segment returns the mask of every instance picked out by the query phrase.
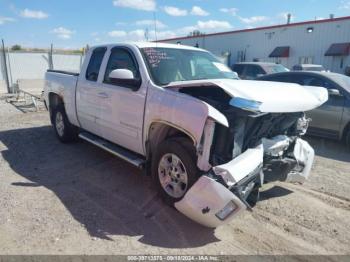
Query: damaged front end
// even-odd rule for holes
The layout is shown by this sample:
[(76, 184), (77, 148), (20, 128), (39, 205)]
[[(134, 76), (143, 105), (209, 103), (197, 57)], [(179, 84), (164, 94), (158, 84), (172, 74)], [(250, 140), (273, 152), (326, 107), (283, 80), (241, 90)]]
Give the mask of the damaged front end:
[(179, 91), (198, 98), (214, 107), (226, 117), (229, 125), (225, 126), (216, 122), (208, 117), (203, 133), (202, 139), (197, 148), (199, 169), (203, 171), (202, 175), (179, 202), (175, 203), (175, 207), (185, 215), (205, 226), (214, 227), (227, 223), (243, 210), (252, 208), (259, 199), (259, 189), (265, 181), (273, 181), (277, 180), (284, 181), (302, 183), (307, 179), (310, 173), (314, 158), (314, 151), (310, 145), (299, 137), (306, 133), (309, 121), (302, 112), (274, 113), (259, 112), (259, 102), (238, 98), (232, 98), (220, 89), (206, 86), (202, 88), (198, 87), (193, 87), (181, 89)]

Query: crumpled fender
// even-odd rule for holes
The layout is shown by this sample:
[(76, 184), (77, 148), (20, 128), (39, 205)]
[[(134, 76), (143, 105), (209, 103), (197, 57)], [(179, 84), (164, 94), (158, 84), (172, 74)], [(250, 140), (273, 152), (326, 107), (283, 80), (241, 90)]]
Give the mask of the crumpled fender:
[(146, 131), (143, 138), (147, 141), (149, 127), (155, 122), (163, 122), (183, 130), (190, 135), (196, 144), (199, 142), (202, 136), (205, 124), (207, 119), (211, 118), (217, 122), (227, 127), (229, 126), (227, 119), (222, 113), (210, 105), (196, 98), (175, 91), (157, 88), (149, 88), (147, 111), (145, 115), (145, 123)]

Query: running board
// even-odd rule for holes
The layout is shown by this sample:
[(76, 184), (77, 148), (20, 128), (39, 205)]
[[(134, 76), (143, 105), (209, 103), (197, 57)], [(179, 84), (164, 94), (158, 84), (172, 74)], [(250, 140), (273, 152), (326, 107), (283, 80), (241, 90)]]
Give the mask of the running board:
[(80, 138), (93, 144), (118, 157), (141, 169), (144, 166), (145, 160), (135, 153), (132, 152), (117, 145), (99, 137), (90, 133), (87, 132), (83, 132), (79, 134)]

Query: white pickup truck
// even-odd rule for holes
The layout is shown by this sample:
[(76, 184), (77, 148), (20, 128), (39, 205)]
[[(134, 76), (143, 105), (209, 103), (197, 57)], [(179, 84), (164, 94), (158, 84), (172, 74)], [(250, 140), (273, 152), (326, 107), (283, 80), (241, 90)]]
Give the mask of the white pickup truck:
[(300, 138), (306, 131), (308, 124), (303, 112), (316, 108), (328, 99), (327, 90), (316, 87), (304, 87), (294, 84), (238, 80), (233, 72), (207, 51), (187, 46), (153, 43), (122, 43), (93, 47), (88, 51), (80, 73), (74, 73), (50, 70), (46, 73), (45, 100), (57, 138), (65, 143), (73, 141), (78, 137), (90, 142), (145, 170), (151, 175), (163, 199), (188, 217), (208, 227), (214, 227), (227, 223), (239, 213), (254, 206), (259, 196), (259, 189), (264, 181), (278, 180), (302, 183), (309, 175), (315, 153), (308, 143)]

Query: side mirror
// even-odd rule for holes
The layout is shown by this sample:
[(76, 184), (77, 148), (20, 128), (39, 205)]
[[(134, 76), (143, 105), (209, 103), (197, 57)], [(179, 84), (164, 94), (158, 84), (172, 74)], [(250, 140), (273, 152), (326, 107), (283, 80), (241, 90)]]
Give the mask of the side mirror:
[(328, 89), (328, 94), (334, 96), (341, 96), (341, 94), (338, 89)]
[(135, 78), (133, 73), (131, 70), (125, 69), (116, 69), (112, 71), (111, 71), (109, 75), (110, 82), (113, 84), (118, 85), (132, 89), (134, 91), (138, 90), (141, 85), (141, 80)]

